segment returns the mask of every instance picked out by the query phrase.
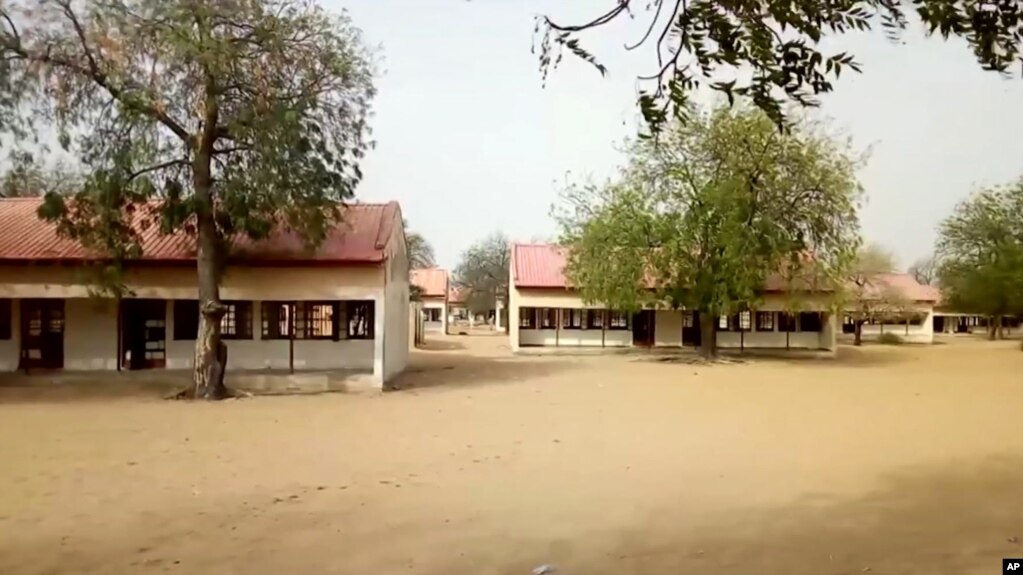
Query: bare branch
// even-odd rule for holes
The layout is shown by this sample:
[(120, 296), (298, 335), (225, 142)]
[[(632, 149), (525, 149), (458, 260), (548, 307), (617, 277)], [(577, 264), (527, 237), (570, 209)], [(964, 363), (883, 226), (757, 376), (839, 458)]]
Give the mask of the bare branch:
[(129, 183), (138, 177), (142, 175), (167, 168), (177, 165), (189, 166), (190, 162), (187, 158), (177, 158), (179, 159), (170, 160), (159, 164), (153, 165), (133, 173), (126, 179), (126, 183)]

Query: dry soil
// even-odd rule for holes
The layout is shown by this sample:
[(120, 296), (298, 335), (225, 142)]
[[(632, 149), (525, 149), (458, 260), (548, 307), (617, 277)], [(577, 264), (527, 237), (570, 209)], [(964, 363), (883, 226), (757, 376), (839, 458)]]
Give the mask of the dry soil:
[(299, 574), (327, 573), (524, 574), (545, 563), (566, 575), (640, 573), (692, 574), (736, 572), (796, 575), (915, 573), (998, 574), (1002, 557), (1023, 556), (1023, 356), (1017, 343), (958, 340), (930, 347), (843, 349), (838, 360), (756, 360), (734, 365), (696, 366), (644, 355), (511, 358), (500, 337), (445, 337), (414, 357), (414, 368), (400, 381), (403, 390), (376, 396), (333, 395), (255, 398), (206, 405), (163, 401), (153, 389), (101, 382), (48, 388), (0, 386), (0, 574), (138, 573)]

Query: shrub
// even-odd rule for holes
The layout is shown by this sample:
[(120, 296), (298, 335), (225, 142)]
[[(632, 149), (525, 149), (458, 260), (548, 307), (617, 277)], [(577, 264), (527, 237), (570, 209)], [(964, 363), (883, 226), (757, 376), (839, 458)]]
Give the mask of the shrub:
[(879, 343), (887, 345), (900, 345), (904, 343), (903, 338), (896, 334), (890, 333), (882, 333), (879, 338)]

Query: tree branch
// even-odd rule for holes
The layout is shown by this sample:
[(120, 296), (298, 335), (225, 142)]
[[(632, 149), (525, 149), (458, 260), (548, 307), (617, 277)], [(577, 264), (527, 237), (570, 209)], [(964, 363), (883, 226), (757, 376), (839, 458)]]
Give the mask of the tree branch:
[(148, 167), (130, 174), (125, 183), (129, 183), (139, 176), (173, 166), (178, 165), (184, 165), (186, 166), (190, 164), (189, 160), (186, 158), (180, 158), (154, 165)]
[(0, 8), (0, 14), (10, 27), (12, 35), (16, 44), (21, 45), (21, 39), (19, 34), (17, 28), (6, 11)]

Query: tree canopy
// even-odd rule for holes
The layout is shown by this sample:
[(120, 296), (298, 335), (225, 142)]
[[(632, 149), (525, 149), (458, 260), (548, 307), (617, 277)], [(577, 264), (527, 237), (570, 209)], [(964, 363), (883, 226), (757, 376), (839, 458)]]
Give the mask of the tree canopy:
[(432, 245), (427, 241), (423, 235), (417, 232), (407, 231), (406, 236), (407, 249), (409, 262), (410, 270), (417, 269), (430, 268), (436, 266), (434, 251)]
[(1023, 183), (1022, 179), (1010, 185), (983, 190), (960, 202), (949, 217), (939, 227), (938, 251), (939, 257), (938, 276), (946, 302), (956, 310), (996, 317), (1023, 312)]
[(639, 107), (655, 134), (672, 114), (684, 117), (692, 91), (703, 85), (732, 97), (746, 97), (779, 124), (783, 123), (785, 102), (816, 106), (818, 95), (832, 91), (834, 83), (845, 70), (861, 71), (854, 55), (842, 52), (827, 53), (820, 43), (824, 37), (881, 27), (890, 38), (896, 38), (915, 17), (929, 34), (964, 37), (982, 68), (1007, 73), (1020, 59), (1020, 41), (1023, 36), (1023, 6), (1017, 1), (969, 0), (803, 0), (780, 2), (765, 0), (605, 0), (592, 19), (568, 23), (548, 14), (537, 17), (536, 31), (540, 39), (540, 66), (544, 78), (561, 60), (563, 50), (591, 64), (603, 75), (607, 69), (584, 42), (583, 34), (631, 18), (645, 22), (645, 34), (624, 41), (626, 51), (652, 45), (657, 61), (640, 79)]
[(493, 309), (496, 301), (501, 300), (507, 310), (510, 257), (510, 242), (503, 233), (497, 232), (473, 244), (463, 253), (461, 261), (454, 271), (454, 283), (466, 294), (466, 305), (471, 312), (479, 312)]
[(849, 269), (844, 287), (844, 312), (854, 323), (854, 345), (862, 345), (862, 325), (869, 321), (883, 318), (888, 315), (904, 311), (910, 303), (902, 292), (894, 288), (884, 280), (884, 276), (895, 269), (894, 257), (890, 251), (876, 244), (868, 244), (860, 248)]
[(140, 254), (139, 226), (155, 225), (165, 232), (183, 231), (195, 235), (201, 318), (196, 347), (194, 396), (223, 396), (220, 321), (225, 309), (219, 298), (219, 283), (231, 239), (240, 233), (259, 240), (278, 227), (290, 227), (314, 246), (343, 215), (339, 201), (350, 198), (361, 177), (358, 164), (368, 144), (368, 105), (373, 92), (370, 57), (348, 16), (329, 14), (310, 0), (109, 0), (85, 3), (72, 0), (4, 0), (0, 5), (0, 132), (42, 147), (41, 132), (54, 128), (61, 147), (77, 159), (84, 174), (82, 187), (70, 197), (49, 193), (41, 215), (57, 222), (59, 231), (120, 261)]
[(917, 260), (911, 265), (908, 271), (914, 278), (919, 283), (923, 285), (932, 285), (936, 283), (937, 262), (933, 256), (928, 256)]
[[(652, 305), (695, 310), (710, 317), (737, 312), (758, 302), (768, 277), (776, 273), (793, 283), (833, 286), (840, 282), (858, 244), (857, 204), (861, 191), (854, 174), (855, 164), (845, 144), (805, 126), (781, 133), (761, 111), (741, 106), (707, 111), (689, 110), (690, 122), (669, 122), (658, 144), (640, 138), (629, 146), (629, 162), (619, 176), (605, 184), (569, 187), (556, 213), (569, 254), (566, 273), (586, 301), (628, 311)], [(714, 331), (708, 331), (700, 338), (705, 355), (716, 354)], [(714, 330), (715, 321), (702, 321), (701, 329)]]

